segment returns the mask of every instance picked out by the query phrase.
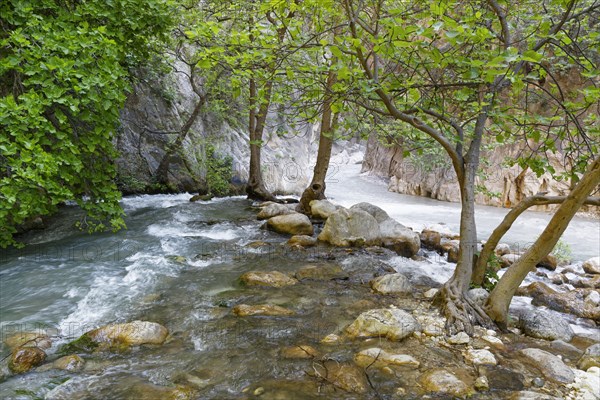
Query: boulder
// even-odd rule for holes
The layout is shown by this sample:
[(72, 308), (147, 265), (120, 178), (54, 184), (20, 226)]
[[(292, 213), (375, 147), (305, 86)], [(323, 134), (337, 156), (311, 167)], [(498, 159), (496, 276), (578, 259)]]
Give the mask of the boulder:
[(4, 341), (4, 342), (12, 352), (13, 351), (21, 347), (35, 347), (39, 348), (43, 350), (50, 348), (52, 343), (50, 337), (46, 333), (40, 332), (18, 332), (8, 336)]
[(556, 268), (558, 264), (557, 258), (553, 255), (552, 254), (548, 254), (535, 266), (538, 268), (544, 268), (552, 271), (556, 270)]
[(585, 272), (589, 274), (600, 274), (600, 256), (598, 257), (594, 257), (589, 259), (584, 262), (582, 266)]
[(326, 264), (324, 265), (309, 265), (301, 267), (295, 274), (296, 279), (301, 280), (307, 279), (318, 280), (323, 280), (344, 279), (348, 278), (348, 274), (345, 273), (339, 265)]
[(295, 279), (290, 277), (289, 276), (278, 271), (262, 272), (264, 271), (253, 271), (243, 274), (240, 278), (241, 282), (247, 285), (252, 286), (258, 286), (281, 287), (289, 286), (297, 284), (299, 282)]
[(287, 359), (310, 359), (314, 358), (319, 357), (319, 353), (316, 349), (311, 346), (307, 345), (298, 345), (296, 346), (291, 346), (283, 348), (280, 352), (281, 357)]
[(572, 340), (574, 333), (568, 322), (563, 319), (560, 315), (545, 310), (537, 309), (523, 311), (519, 318), (519, 327), (526, 335), (537, 338), (548, 340), (555, 340), (559, 339), (568, 342)]
[(600, 294), (598, 291), (594, 290), (589, 292), (589, 294), (585, 297), (584, 302), (584, 307), (586, 308), (590, 308), (597, 307), (600, 303)]
[(260, 305), (251, 305), (242, 304), (236, 305), (233, 309), (233, 313), (238, 316), (244, 317), (247, 316), (290, 316), (295, 314), (295, 312), (286, 308), (275, 305), (266, 304)]
[(595, 367), (600, 368), (600, 342), (587, 348), (584, 353), (579, 360), (577, 365), (579, 369), (586, 371), (590, 368)]
[(415, 232), (394, 220), (389, 218), (379, 223), (380, 238), (383, 246), (395, 251), (398, 255), (409, 258), (417, 254), (421, 245), (420, 236)]
[(313, 235), (313, 227), (311, 221), (306, 215), (298, 213), (293, 213), (291, 214), (281, 215), (273, 217), (267, 220), (267, 229), (283, 234), (298, 235)]
[(316, 374), (316, 377), (322, 379), (347, 392), (360, 393), (364, 393), (367, 391), (368, 383), (364, 371), (353, 364), (349, 363), (341, 363), (335, 360), (329, 360), (312, 366)]
[(365, 202), (361, 202), (352, 206), (349, 210), (361, 210), (366, 212), (375, 218), (376, 222), (380, 224), (385, 221), (390, 219), (389, 215), (384, 210), (379, 207), (369, 203)]
[(154, 322), (136, 320), (132, 322), (119, 324), (111, 324), (88, 332), (83, 335), (92, 342), (98, 344), (103, 344), (125, 346), (136, 346), (146, 344), (151, 344), (156, 345), (163, 344), (168, 335), (168, 331), (166, 327)]
[(496, 255), (500, 257), (507, 254), (511, 253), (511, 249), (509, 245), (504, 243), (501, 243), (497, 245), (495, 251)]
[(287, 242), (288, 245), (293, 246), (300, 245), (298, 246), (306, 247), (310, 247), (316, 245), (317, 241), (317, 239), (311, 236), (305, 235), (293, 235)]
[(532, 305), (537, 306), (545, 306), (553, 310), (572, 314), (584, 318), (595, 320), (600, 320), (600, 306), (595, 306), (589, 303), (586, 304), (585, 299), (590, 293), (590, 289), (577, 289), (566, 292), (558, 292), (547, 286), (545, 283), (537, 281), (532, 283), (526, 287), (522, 287), (517, 290), (517, 295), (524, 296), (528, 296), (533, 298)]
[(457, 263), (458, 261), (459, 249), (458, 245), (454, 245), (450, 247), (449, 246), (447, 253), (447, 262), (452, 263)]
[(399, 341), (416, 331), (420, 330), (419, 323), (408, 313), (402, 310), (394, 308), (388, 309), (376, 309), (367, 311), (363, 313), (350, 325), (345, 330), (351, 338), (378, 337), (385, 337), (391, 340)]
[(8, 364), (9, 370), (16, 374), (24, 373), (41, 364), (46, 358), (46, 353), (41, 349), (37, 347), (22, 347), (15, 350), (11, 355)]
[(420, 237), (421, 243), (424, 248), (431, 250), (441, 250), (441, 235), (439, 232), (428, 229), (425, 229), (421, 232)]
[(499, 261), (500, 261), (502, 268), (504, 268), (508, 267), (517, 261), (518, 261), (521, 256), (519, 254), (515, 254), (509, 253), (511, 254), (506, 254), (501, 256)]
[(321, 232), (318, 237), (319, 240), (341, 247), (358, 246), (368, 246), (381, 244), (379, 226), (375, 218), (368, 213), (359, 209), (339, 209), (328, 218)]
[(52, 363), (53, 368), (73, 372), (80, 371), (84, 368), (85, 364), (85, 360), (79, 356), (75, 354), (71, 355), (67, 355), (56, 360)]
[(473, 288), (468, 291), (467, 294), (472, 301), (473, 301), (480, 306), (481, 306), (482, 308), (486, 301), (489, 296), (489, 292), (486, 289), (482, 288)]
[(381, 276), (370, 281), (370, 285), (373, 290), (379, 293), (384, 294), (395, 294), (408, 293), (412, 291), (412, 287), (408, 279), (405, 275), (398, 273)]
[(312, 200), (309, 205), (312, 217), (324, 220), (328, 219), (330, 215), (336, 212), (340, 207), (335, 205), (330, 202), (326, 200)]
[(420, 384), (424, 390), (429, 393), (436, 393), (458, 397), (462, 397), (466, 395), (468, 391), (468, 386), (453, 374), (446, 370), (442, 369), (436, 369), (427, 372), (420, 377)]
[(389, 353), (379, 348), (370, 348), (361, 351), (354, 356), (354, 360), (357, 365), (363, 368), (371, 367), (378, 368), (383, 368), (393, 366), (402, 366), (414, 368), (418, 368), (420, 364), (414, 357), (404, 354), (395, 354)]
[(573, 382), (575, 378), (573, 371), (569, 367), (565, 365), (561, 359), (554, 355), (541, 349), (530, 348), (520, 350), (520, 353), (526, 357), (534, 366), (540, 370), (546, 379), (549, 379), (559, 383), (567, 384)]
[(275, 203), (271, 203), (261, 208), (261, 209), (257, 216), (257, 220), (262, 220), (269, 219), (276, 216), (285, 215), (295, 213), (291, 208), (283, 204)]

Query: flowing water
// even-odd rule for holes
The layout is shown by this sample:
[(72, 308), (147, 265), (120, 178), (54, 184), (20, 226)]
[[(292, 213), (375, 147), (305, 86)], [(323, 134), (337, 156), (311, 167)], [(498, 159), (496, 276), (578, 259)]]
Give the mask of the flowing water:
[[(338, 280), (308, 282), (282, 290), (249, 288), (239, 285), (238, 277), (249, 270), (276, 270), (291, 273), (308, 264), (341, 265), (345, 271), (355, 271), (358, 277), (367, 269), (393, 268), (410, 273), (416, 285), (438, 285), (450, 276), (453, 265), (432, 257), (429, 262), (418, 262), (389, 255), (359, 251), (349, 254), (324, 247), (302, 252), (292, 251), (280, 245), (287, 238), (261, 229), (250, 202), (242, 198), (230, 198), (190, 204), (188, 194), (129, 197), (123, 200), (128, 229), (119, 233), (88, 235), (73, 230), (72, 225), (80, 213), (73, 207), (64, 207), (47, 230), (30, 234), (25, 238), (30, 244), (23, 249), (0, 252), (0, 335), (2, 340), (15, 332), (45, 330), (53, 336), (53, 346), (47, 352), (50, 358), (56, 358), (61, 345), (96, 327), (115, 322), (125, 322), (138, 319), (158, 322), (168, 327), (171, 336), (164, 346), (144, 346), (121, 353), (96, 353), (86, 356), (86, 369), (78, 374), (44, 367), (25, 375), (9, 377), (0, 384), (0, 399), (143, 398), (172, 398), (191, 387), (200, 398), (246, 398), (245, 389), (258, 382), (286, 381), (289, 388), (282, 388), (283, 393), (300, 393), (311, 388), (306, 384), (311, 368), (311, 361), (291, 362), (278, 357), (279, 348), (296, 344), (316, 344), (327, 334), (339, 331), (362, 311), (391, 303), (389, 299), (373, 297), (366, 285), (350, 285)], [(399, 221), (416, 229), (443, 221), (451, 231), (458, 231), (458, 205), (388, 193), (383, 184), (358, 175), (359, 167), (350, 164), (329, 180), (328, 189), (333, 200), (347, 206), (364, 200), (379, 205)], [(575, 260), (599, 255), (600, 228), (598, 222), (577, 218), (566, 233), (565, 241), (570, 244)], [(297, 318), (241, 318), (231, 315), (231, 306), (243, 303), (252, 304), (271, 303), (294, 309)], [(508, 238), (512, 243), (531, 242), (549, 216), (539, 213), (527, 213)], [(481, 235), (485, 237), (506, 211), (482, 206), (476, 211)], [(415, 307), (410, 298), (398, 299), (408, 309)], [(347, 348), (334, 356), (344, 358), (350, 354)], [(8, 347), (2, 346), (1, 358), (9, 355)], [(330, 398), (347, 398), (340, 394), (328, 393)]]

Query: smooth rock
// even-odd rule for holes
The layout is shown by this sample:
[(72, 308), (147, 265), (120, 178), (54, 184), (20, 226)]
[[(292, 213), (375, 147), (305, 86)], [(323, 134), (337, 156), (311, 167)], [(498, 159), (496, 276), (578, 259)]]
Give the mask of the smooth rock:
[(558, 263), (557, 259), (554, 255), (550, 254), (548, 254), (535, 266), (538, 268), (544, 268), (553, 271), (556, 269)]
[(312, 217), (324, 220), (328, 219), (330, 215), (337, 211), (340, 207), (335, 205), (330, 202), (326, 200), (312, 200), (309, 205)]
[(307, 345), (298, 345), (296, 346), (291, 346), (283, 348), (280, 353), (281, 357), (287, 359), (310, 359), (319, 357), (319, 353), (314, 347)]
[(438, 393), (461, 397), (467, 394), (468, 390), (467, 385), (453, 374), (443, 369), (438, 369), (429, 371), (422, 375), (420, 379), (421, 385), (426, 392), (431, 393)]
[(459, 247), (458, 245), (452, 245), (448, 247), (447, 254), (447, 262), (452, 263), (458, 263)]
[(446, 339), (447, 342), (454, 345), (464, 344), (468, 344), (470, 342), (470, 338), (468, 334), (464, 332), (460, 332)]
[(168, 331), (166, 327), (154, 322), (144, 321), (137, 320), (129, 323), (115, 324), (111, 324), (88, 332), (83, 335), (94, 343), (102, 344), (134, 346), (145, 344), (153, 344), (158, 345), (164, 343), (168, 335)]
[(421, 245), (425, 248), (431, 250), (440, 250), (441, 246), (441, 235), (439, 232), (428, 229), (423, 229), (420, 236)]
[(584, 262), (582, 266), (585, 272), (589, 274), (600, 274), (600, 256), (598, 257), (594, 257), (589, 259)]
[(418, 368), (420, 364), (414, 357), (404, 354), (395, 354), (389, 353), (379, 348), (370, 348), (361, 351), (354, 356), (354, 360), (357, 365), (361, 367), (366, 368), (371, 366), (375, 368), (382, 368), (392, 366), (404, 366), (414, 368)]
[(480, 370), (480, 374), (487, 376), (489, 384), (491, 390), (512, 391), (516, 391), (523, 390), (525, 386), (524, 383), (524, 377), (522, 374), (500, 366), (485, 365), (478, 368)]
[(370, 285), (373, 290), (381, 294), (396, 294), (407, 293), (412, 291), (412, 286), (408, 279), (405, 275), (398, 273), (380, 276), (374, 279), (375, 280), (370, 281)]
[(500, 257), (500, 261), (502, 265), (503, 268), (507, 267), (511, 265), (520, 259), (521, 256), (517, 254), (506, 254)]
[(288, 245), (293, 246), (298, 245), (304, 247), (310, 247), (316, 245), (317, 241), (317, 239), (311, 236), (305, 235), (293, 235), (287, 242)]
[(386, 211), (375, 205), (366, 202), (362, 202), (354, 205), (350, 207), (350, 210), (360, 210), (365, 212), (369, 214), (374, 217), (376, 221), (380, 224), (390, 219), (390, 218)]
[(53, 368), (69, 371), (73, 372), (80, 371), (84, 368), (85, 364), (85, 360), (75, 354), (73, 355), (68, 355), (60, 358), (56, 360), (52, 363)]
[(531, 305), (538, 306), (542, 305), (554, 310), (575, 315), (579, 317), (595, 320), (600, 320), (600, 306), (592, 306), (590, 303), (586, 304), (584, 300), (591, 290), (587, 289), (574, 289), (567, 292), (559, 292), (554, 290), (544, 283), (539, 281), (536, 281), (525, 287), (520, 287), (517, 291), (516, 295), (521, 296), (525, 295), (533, 298)]
[(335, 344), (340, 342), (341, 340), (340, 336), (332, 333), (333, 334), (329, 334), (323, 338), (320, 342), (320, 343), (327, 344)]
[(559, 339), (568, 342), (572, 340), (574, 333), (568, 322), (563, 319), (560, 315), (544, 310), (536, 309), (522, 311), (519, 320), (519, 327), (526, 335), (537, 338), (549, 340), (555, 340)]
[(291, 214), (281, 215), (273, 217), (267, 220), (267, 229), (283, 234), (298, 235), (313, 235), (313, 226), (310, 220), (306, 215), (298, 213), (293, 213)]
[(485, 335), (480, 338), (495, 347), (500, 349), (503, 348), (504, 348), (504, 344), (501, 339), (498, 338), (494, 336), (489, 335)]
[(270, 203), (264, 207), (263, 206), (257, 216), (257, 220), (263, 220), (271, 218), (277, 216), (291, 214), (296, 212), (286, 205), (275, 203)]
[(597, 307), (600, 303), (600, 294), (598, 291), (592, 290), (587, 296), (584, 301), (585, 305), (591, 307)]
[(483, 349), (475, 350), (477, 349), (468, 349), (464, 354), (465, 358), (475, 366), (486, 365), (496, 365), (497, 361), (494, 355), (489, 350)]
[(395, 251), (399, 255), (408, 258), (412, 257), (418, 253), (421, 245), (420, 240), (420, 236), (415, 232), (394, 220), (390, 218), (379, 223), (380, 236), (383, 247), (385, 247)]
[(575, 380), (572, 384), (568, 385), (570, 398), (573, 398), (577, 400), (596, 400), (600, 399), (600, 368), (596, 367), (590, 367), (587, 371), (575, 370)]
[(346, 328), (346, 331), (351, 338), (378, 337), (385, 337), (391, 340), (399, 341), (416, 331), (420, 330), (419, 324), (412, 315), (400, 309), (391, 308), (389, 309), (376, 309), (367, 311), (361, 314), (351, 325)]
[(373, 216), (366, 212), (359, 209), (340, 209), (330, 215), (318, 237), (319, 240), (340, 247), (381, 245), (379, 225)]
[(483, 306), (488, 298), (489, 297), (489, 293), (486, 289), (482, 288), (473, 288), (468, 291), (467, 294), (471, 300), (472, 300), (477, 304), (480, 306)]
[(562, 360), (556, 356), (543, 350), (534, 348), (521, 349), (519, 352), (532, 362), (534, 366), (538, 368), (546, 378), (557, 382), (567, 384), (573, 382), (575, 376), (572, 370), (564, 364)]
[(364, 393), (367, 391), (368, 383), (364, 371), (353, 364), (347, 363), (341, 363), (334, 360), (328, 360), (322, 363), (316, 364), (313, 367), (317, 377), (322, 379), (347, 392), (360, 393)]
[(600, 343), (592, 345), (587, 348), (584, 353), (579, 360), (577, 365), (579, 369), (586, 371), (590, 368), (595, 367), (600, 368)]
[(4, 341), (4, 342), (12, 352), (19, 347), (36, 347), (42, 349), (42, 350), (50, 348), (52, 343), (50, 337), (46, 333), (38, 332), (20, 332), (13, 334), (9, 335)]
[(247, 285), (252, 286), (258, 285), (258, 286), (281, 287), (289, 286), (297, 284), (299, 282), (295, 279), (290, 277), (289, 276), (278, 271), (272, 271), (268, 272), (260, 271), (253, 271), (243, 274), (240, 278), (241, 282)]
[(241, 304), (233, 307), (233, 312), (235, 315), (243, 317), (248, 316), (290, 316), (295, 314), (295, 312), (286, 308), (275, 305), (266, 304), (260, 305), (251, 305)]
[(11, 355), (8, 364), (10, 371), (16, 374), (24, 373), (41, 364), (46, 358), (46, 353), (42, 349), (35, 347), (22, 347), (15, 350)]

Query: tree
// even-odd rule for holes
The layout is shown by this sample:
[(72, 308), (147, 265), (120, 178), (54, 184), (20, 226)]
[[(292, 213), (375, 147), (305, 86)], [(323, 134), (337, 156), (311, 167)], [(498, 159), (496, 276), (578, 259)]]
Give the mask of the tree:
[(21, 224), (33, 218), (53, 213), (58, 205), (68, 200), (75, 200), (86, 213), (79, 226), (92, 231), (123, 227), (122, 211), (119, 205), (120, 195), (114, 182), (115, 170), (113, 163), (115, 156), (112, 140), (129, 85), (129, 70), (149, 58), (154, 42), (162, 39), (170, 26), (170, 9), (166, 0), (124, 0), (114, 4), (102, 2), (65, 2), (50, 0), (31, 2), (8, 0), (0, 6), (0, 137), (0, 218), (3, 222), (0, 232), (0, 246), (14, 245), (13, 235)]
[[(562, 1), (544, 1), (545, 16), (535, 15), (529, 2), (501, 5), (495, 1), (447, 1), (422, 3), (395, 1), (360, 2), (345, 0), (344, 5), (348, 26), (346, 45), (342, 51), (345, 57), (358, 60), (364, 79), (362, 106), (377, 114), (393, 118), (426, 135), (443, 148), (449, 157), (458, 181), (461, 196), (460, 245), (457, 265), (453, 275), (441, 288), (438, 299), (447, 318), (447, 327), (451, 332), (460, 331), (472, 332), (472, 323), (489, 326), (491, 322), (485, 311), (466, 296), (477, 257), (477, 234), (474, 209), (475, 195), (475, 181), (484, 145), (517, 137), (513, 130), (520, 127), (522, 136), (533, 144), (535, 152), (557, 151), (556, 143), (568, 143), (587, 150), (587, 155), (578, 157), (578, 164), (585, 163), (597, 150), (597, 140), (587, 135), (596, 131), (590, 107), (598, 104), (598, 91), (592, 78), (597, 68), (588, 54), (598, 50), (588, 43), (596, 35), (593, 29), (581, 28), (581, 19), (592, 25), (596, 24), (599, 5), (594, 2)], [(586, 95), (576, 99), (566, 97), (550, 66), (543, 59), (559, 59), (578, 69), (585, 81)], [(556, 113), (530, 115), (529, 94), (555, 104)], [(522, 161), (539, 172), (550, 167), (532, 153)], [(547, 76), (551, 82), (546, 86), (542, 83)]]

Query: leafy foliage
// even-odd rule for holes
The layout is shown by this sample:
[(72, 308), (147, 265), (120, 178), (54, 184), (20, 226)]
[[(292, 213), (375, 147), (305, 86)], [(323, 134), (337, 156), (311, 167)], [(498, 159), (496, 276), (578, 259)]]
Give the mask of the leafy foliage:
[(87, 212), (79, 226), (92, 231), (123, 228), (124, 224), (119, 203), (120, 195), (114, 182), (115, 172), (113, 161), (116, 155), (112, 140), (129, 85), (129, 69), (146, 59), (151, 52), (153, 41), (162, 38), (170, 24), (168, 0), (121, 0), (102, 2), (66, 2), (50, 0), (31, 1), (9, 0), (1, 4), (0, 70), (0, 219), (4, 222), (0, 233), (0, 246), (14, 244), (13, 236), (19, 225), (31, 218), (51, 213), (63, 201), (74, 200)]
[(231, 191), (231, 181), (233, 173), (232, 168), (232, 158), (229, 156), (223, 156), (217, 153), (213, 145), (209, 143), (206, 147), (206, 156), (205, 160), (206, 172), (206, 181), (208, 193), (220, 197), (229, 195)]

